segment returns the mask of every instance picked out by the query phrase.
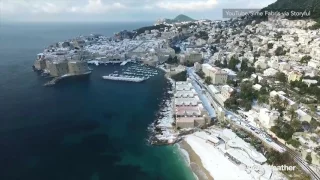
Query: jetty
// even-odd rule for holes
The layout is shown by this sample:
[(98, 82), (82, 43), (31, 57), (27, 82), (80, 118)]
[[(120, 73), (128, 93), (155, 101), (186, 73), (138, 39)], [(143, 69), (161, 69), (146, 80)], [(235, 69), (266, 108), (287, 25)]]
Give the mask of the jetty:
[(52, 86), (56, 84), (60, 79), (63, 79), (60, 77), (56, 77), (54, 78), (48, 82), (43, 85), (45, 86)]
[(146, 78), (135, 77), (127, 76), (119, 76), (109, 75), (107, 76), (102, 76), (103, 79), (110, 80), (120, 81), (135, 82), (142, 82), (148, 79)]
[(124, 61), (119, 65), (123, 66), (127, 64), (128, 62), (129, 61)]

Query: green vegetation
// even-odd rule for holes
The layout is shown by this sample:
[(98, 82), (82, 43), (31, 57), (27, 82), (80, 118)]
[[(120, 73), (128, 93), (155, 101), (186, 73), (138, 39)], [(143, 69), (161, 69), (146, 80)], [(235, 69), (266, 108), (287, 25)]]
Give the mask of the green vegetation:
[(195, 73), (201, 78), (204, 79), (205, 77), (205, 75), (203, 71), (201, 70)]
[(208, 33), (205, 31), (200, 31), (196, 33), (195, 36), (196, 38), (200, 38), (206, 40), (210, 39), (209, 38)]
[(166, 62), (168, 64), (178, 64), (179, 62), (177, 56), (173, 57), (173, 59), (170, 55), (168, 59)]
[(285, 74), (286, 73), (281, 72), (277, 72), (275, 76), (275, 78), (279, 81), (283, 83), (286, 83), (287, 82), (287, 78)]
[(282, 56), (286, 54), (286, 51), (282, 48), (284, 47), (277, 47), (277, 49), (275, 51), (275, 55), (278, 56)]
[(287, 142), (287, 143), (292, 145), (293, 147), (297, 148), (301, 145), (299, 141), (294, 139), (289, 139)]
[(189, 67), (193, 67), (194, 65), (194, 63), (190, 61), (187, 61), (183, 63), (183, 65)]
[(304, 11), (309, 12), (310, 10), (310, 16), (303, 16), (305, 17), (297, 16), (289, 16), (285, 18), (292, 19), (308, 19), (306, 18), (318, 19), (320, 16), (320, 1), (318, 0), (302, 0), (304, 1), (298, 0), (277, 0), (276, 2), (271, 4), (265, 8), (264, 7), (261, 11), (263, 12), (272, 10), (273, 12), (277, 11), (282, 12), (289, 12), (292, 10), (303, 12)]
[(176, 81), (186, 81), (187, 79), (187, 71), (183, 71), (181, 72), (171, 76), (172, 79)]
[(191, 22), (195, 21), (195, 20), (185, 15), (181, 14), (179, 15), (173, 19), (165, 19), (166, 24), (167, 23), (171, 23), (184, 22), (190, 21)]
[(241, 63), (241, 71), (237, 73), (238, 78), (241, 79), (250, 77), (250, 76), (256, 72), (255, 68), (253, 67), (249, 67), (248, 65), (248, 61), (247, 59), (243, 59)]
[(306, 55), (302, 57), (300, 61), (300, 63), (308, 63), (311, 59), (313, 57)]
[(236, 67), (240, 62), (238, 59), (233, 56), (233, 58), (232, 56), (227, 67), (232, 70), (234, 71), (238, 71), (238, 68)]
[(249, 143), (257, 149), (257, 151), (265, 155), (268, 164), (276, 166), (286, 165), (289, 166), (293, 166), (298, 167), (293, 171), (284, 171), (282, 172), (290, 178), (288, 179), (299, 180), (311, 180), (310, 176), (306, 174), (305, 173), (294, 160), (291, 155), (287, 152), (285, 152), (281, 153), (272, 149), (268, 147), (252, 134), (251, 134), (246, 131), (242, 129), (240, 129), (235, 125), (231, 125), (231, 129), (241, 138), (246, 142)]
[(274, 44), (272, 43), (268, 43), (268, 49), (272, 49)]
[(244, 108), (247, 112), (248, 111), (252, 108), (252, 101), (258, 97), (258, 92), (253, 89), (252, 87), (252, 83), (250, 82), (242, 82), (240, 86), (240, 93), (235, 93), (228, 99), (224, 102), (225, 107), (235, 111), (236, 110), (237, 110), (239, 106)]
[(207, 84), (211, 84), (212, 82), (212, 78), (210, 76), (206, 76), (205, 79), (205, 83)]
[(149, 26), (143, 27), (136, 30), (135, 30), (138, 36), (139, 35), (143, 33), (145, 33), (146, 30), (150, 30), (148, 31), (153, 30), (159, 30), (163, 28), (164, 29), (166, 27), (170, 28), (171, 27), (163, 24), (159, 24), (161, 25)]
[(258, 99), (258, 103), (261, 104), (267, 104), (269, 100), (269, 96), (267, 95), (259, 95)]
[(290, 86), (293, 88), (299, 88), (299, 89), (298, 93), (302, 95), (303, 95), (307, 94), (316, 96), (317, 99), (320, 99), (320, 88), (318, 86), (319, 82), (318, 80), (318, 84), (309, 85), (311, 86), (309, 88), (308, 85), (300, 80), (301, 81), (292, 81), (290, 82)]
[(173, 48), (176, 54), (179, 54), (181, 51), (180, 47), (174, 46), (170, 48)]
[(243, 59), (241, 62), (241, 71), (247, 71), (248, 67), (248, 60), (247, 59)]
[(262, 152), (263, 148), (263, 145), (261, 140), (257, 138), (253, 135), (248, 133), (245, 131), (241, 129), (237, 129), (233, 128), (232, 129), (236, 134), (238, 136), (255, 148), (257, 151)]
[(320, 126), (320, 122), (319, 122), (313, 118), (312, 118), (310, 122), (310, 126), (313, 130), (317, 129), (318, 126)]
[(315, 24), (308, 28), (311, 30), (316, 30), (320, 28), (320, 22), (316, 22)]
[(293, 160), (288, 152), (280, 153), (277, 151), (272, 150), (266, 153), (267, 163), (275, 166), (286, 164), (287, 165), (291, 165), (295, 164), (294, 160)]
[(312, 163), (312, 160), (311, 153), (308, 153), (306, 157), (306, 161), (310, 164)]
[(294, 129), (289, 123), (285, 122), (281, 119), (280, 119), (276, 121), (276, 125), (272, 127), (271, 126), (271, 131), (275, 133), (278, 137), (283, 139), (287, 141), (290, 139), (291, 139), (292, 136), (295, 131)]

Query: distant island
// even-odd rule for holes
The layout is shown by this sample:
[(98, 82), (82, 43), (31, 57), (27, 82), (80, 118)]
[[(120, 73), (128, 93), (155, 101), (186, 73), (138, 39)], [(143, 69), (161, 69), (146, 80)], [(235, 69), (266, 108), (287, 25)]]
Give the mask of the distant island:
[(189, 17), (185, 15), (181, 14), (177, 16), (173, 19), (169, 19), (167, 18), (158, 20), (157, 23), (167, 23), (169, 24), (183, 22), (192, 22), (196, 21), (196, 20)]

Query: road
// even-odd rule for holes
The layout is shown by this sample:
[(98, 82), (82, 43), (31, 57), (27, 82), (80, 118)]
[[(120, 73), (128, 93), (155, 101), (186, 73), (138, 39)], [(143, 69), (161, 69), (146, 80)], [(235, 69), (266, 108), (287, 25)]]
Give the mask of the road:
[[(271, 140), (271, 138), (264, 130), (250, 126), (242, 117), (228, 110), (221, 106), (220, 107), (226, 112), (226, 116), (230, 118), (233, 122), (240, 126), (244, 129), (250, 132), (258, 138), (264, 142), (268, 144), (276, 150), (280, 152), (284, 152), (287, 151), (301, 168), (315, 180), (320, 180), (320, 175), (317, 173), (312, 169), (310, 167), (307, 162), (302, 159), (299, 154), (292, 150), (282, 143), (278, 141), (275, 141)], [(194, 72), (192, 68), (187, 68), (188, 76), (200, 86), (204, 91), (204, 93), (212, 103), (214, 103), (218, 104), (214, 97), (212, 95), (209, 90), (199, 76)]]

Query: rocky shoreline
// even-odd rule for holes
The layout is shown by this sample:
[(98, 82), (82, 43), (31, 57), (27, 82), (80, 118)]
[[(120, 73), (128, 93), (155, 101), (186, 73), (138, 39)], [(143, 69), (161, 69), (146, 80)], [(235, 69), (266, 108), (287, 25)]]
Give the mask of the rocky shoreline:
[(173, 123), (174, 123), (173, 102), (174, 95), (173, 88), (173, 80), (172, 80), (168, 78), (167, 85), (164, 87), (166, 88), (162, 97), (161, 103), (159, 105), (159, 109), (161, 109), (157, 112), (155, 121), (148, 127), (149, 135), (149, 137), (148, 142), (153, 145), (160, 145), (173, 144), (179, 140), (178, 134), (175, 130)]
[[(166, 88), (162, 97), (161, 103), (159, 105), (159, 110), (156, 115), (155, 121), (148, 126), (149, 135), (148, 142), (152, 145), (171, 145), (179, 142), (184, 139), (183, 138), (184, 135), (190, 134), (198, 130), (193, 129), (189, 129), (177, 131), (175, 128), (175, 124), (174, 111), (173, 105), (174, 101), (174, 92), (173, 88), (175, 82), (170, 77), (166, 76), (167, 81), (167, 85), (164, 87)], [(164, 69), (160, 68), (161, 70), (165, 71)]]

